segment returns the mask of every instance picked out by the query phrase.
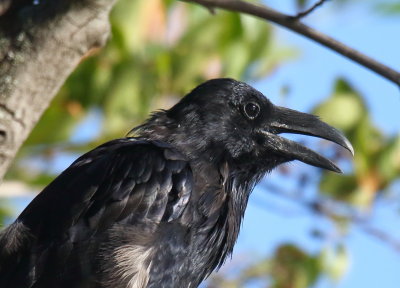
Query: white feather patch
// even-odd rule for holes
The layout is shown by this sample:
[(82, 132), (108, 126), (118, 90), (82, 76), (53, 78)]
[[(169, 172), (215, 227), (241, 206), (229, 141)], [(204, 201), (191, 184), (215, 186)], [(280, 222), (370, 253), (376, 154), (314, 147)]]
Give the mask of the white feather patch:
[(152, 254), (152, 249), (143, 246), (135, 245), (126, 245), (117, 248), (114, 252), (114, 259), (117, 264), (113, 272), (112, 279), (121, 279), (124, 283), (128, 282), (127, 288), (145, 288), (149, 280), (149, 274), (151, 266), (151, 262), (150, 258)]

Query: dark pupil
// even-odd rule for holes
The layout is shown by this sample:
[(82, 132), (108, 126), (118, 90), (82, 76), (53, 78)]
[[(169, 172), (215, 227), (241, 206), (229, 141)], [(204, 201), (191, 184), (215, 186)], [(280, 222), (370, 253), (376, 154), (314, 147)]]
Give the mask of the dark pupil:
[(250, 103), (245, 106), (245, 111), (248, 117), (253, 118), (257, 116), (259, 112), (259, 108), (256, 104), (252, 103)]

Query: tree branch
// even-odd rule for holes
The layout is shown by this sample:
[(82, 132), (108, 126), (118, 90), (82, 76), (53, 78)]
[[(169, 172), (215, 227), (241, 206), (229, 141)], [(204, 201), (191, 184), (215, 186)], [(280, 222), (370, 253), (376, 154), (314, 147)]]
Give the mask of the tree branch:
[(358, 227), (365, 233), (386, 244), (396, 251), (400, 253), (400, 239), (395, 239), (389, 234), (373, 226), (363, 217), (356, 213), (351, 207), (342, 204), (334, 205), (330, 202), (321, 199), (307, 200), (303, 198), (301, 193), (292, 193), (283, 189), (278, 186), (270, 183), (263, 182), (264, 191), (271, 193), (275, 196), (279, 196), (289, 200), (313, 213), (332, 219), (338, 219), (340, 218), (345, 219)]
[(115, 0), (74, 0), (68, 1), (60, 0), (46, 1), (17, 0), (13, 1), (5, 1), (0, 8), (0, 167), (0, 180), (4, 174), (19, 148), (66, 79), (89, 50), (104, 45), (109, 34), (109, 23), (108, 18), (109, 12), (114, 4)]
[(317, 8), (323, 5), (327, 0), (320, 0), (317, 2), (312, 6), (308, 9), (304, 11), (300, 12), (296, 15), (293, 18), (297, 20), (303, 18), (307, 16), (311, 13)]
[(200, 4), (208, 9), (219, 8), (230, 11), (242, 13), (255, 16), (271, 22), (275, 23), (300, 34), (324, 46), (329, 48), (371, 70), (399, 86), (400, 86), (400, 73), (397, 71), (385, 65), (334, 39), (302, 23), (294, 17), (281, 13), (263, 5), (257, 5), (247, 2), (239, 0), (181, 0), (185, 2)]

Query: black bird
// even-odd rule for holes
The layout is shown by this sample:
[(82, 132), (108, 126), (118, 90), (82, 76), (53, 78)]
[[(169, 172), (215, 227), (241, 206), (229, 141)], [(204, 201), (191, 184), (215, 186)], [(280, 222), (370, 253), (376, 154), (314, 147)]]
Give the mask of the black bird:
[(254, 186), (265, 174), (280, 164), (295, 160), (337, 172), (341, 172), (332, 162), (300, 144), (281, 137), (278, 133), (295, 133), (315, 136), (335, 142), (353, 153), (352, 145), (340, 132), (311, 115), (273, 105), (265, 96), (247, 84), (230, 79), (214, 79), (201, 84), (170, 109), (156, 112), (142, 125), (133, 129), (134, 136), (110, 141), (83, 155), (43, 190), (10, 226), (2, 231), (0, 237), (0, 288), (79, 287), (123, 288), (196, 287), (231, 254), (238, 234), (249, 196)]

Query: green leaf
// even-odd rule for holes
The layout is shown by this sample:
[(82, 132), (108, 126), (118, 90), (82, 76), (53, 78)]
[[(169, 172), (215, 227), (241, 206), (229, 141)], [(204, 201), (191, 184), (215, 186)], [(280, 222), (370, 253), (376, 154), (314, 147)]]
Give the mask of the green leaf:
[(338, 79), (336, 83), (334, 91), (330, 98), (325, 101), (316, 107), (313, 112), (319, 116), (325, 121), (338, 129), (349, 132), (356, 127), (367, 113), (366, 107), (360, 95), (351, 87), (349, 83), (342, 79)]
[(346, 249), (343, 245), (340, 244), (333, 248), (327, 248), (322, 252), (321, 257), (323, 263), (324, 270), (331, 279), (336, 283), (341, 280), (348, 270), (350, 265), (350, 261), (349, 256)]
[(378, 11), (382, 13), (383, 14), (393, 16), (399, 16), (400, 14), (400, 3), (398, 2), (389, 2), (385, 3), (380, 3), (375, 6), (375, 11)]
[(312, 286), (318, 278), (321, 269), (318, 257), (310, 255), (300, 248), (291, 244), (285, 244), (278, 247), (272, 260), (271, 274), (274, 283), (270, 287), (279, 288), (287, 287), (300, 288), (304, 288)]
[(331, 173), (325, 173), (320, 182), (320, 191), (329, 196), (337, 200), (345, 201), (349, 201), (353, 198), (353, 193), (355, 193), (357, 187), (357, 183), (354, 175), (346, 175)]
[(400, 136), (390, 139), (380, 155), (378, 163), (378, 167), (381, 177), (384, 179), (385, 183), (389, 183), (399, 177), (400, 173)]
[(0, 232), (3, 227), (5, 223), (5, 220), (12, 215), (12, 212), (10, 208), (9, 209), (9, 205), (6, 200), (0, 198)]

